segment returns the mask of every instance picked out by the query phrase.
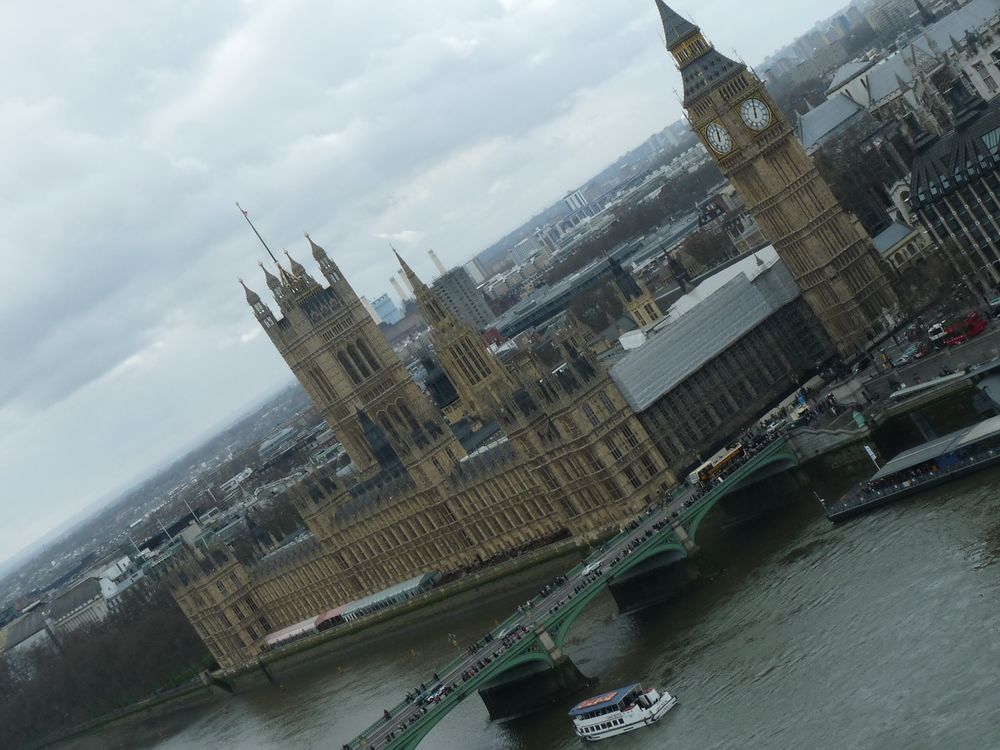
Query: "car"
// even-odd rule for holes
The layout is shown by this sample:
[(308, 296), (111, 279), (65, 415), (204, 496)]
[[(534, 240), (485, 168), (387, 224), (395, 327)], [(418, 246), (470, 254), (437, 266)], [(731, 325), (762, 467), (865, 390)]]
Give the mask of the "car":
[(603, 560), (599, 559), (595, 561), (588, 564), (582, 571), (582, 575), (589, 575), (597, 570), (601, 568)]
[(779, 431), (787, 425), (787, 419), (780, 419), (775, 421), (768, 425), (765, 431), (767, 435), (771, 435)]
[(871, 365), (872, 362), (870, 357), (866, 354), (864, 354), (855, 362), (851, 370), (851, 373), (856, 375)]
[(958, 334), (947, 339), (943, 342), (945, 346), (952, 347), (957, 346), (966, 342), (968, 338), (963, 334)]
[(927, 356), (931, 352), (927, 347), (921, 347), (914, 356), (914, 359), (921, 359)]

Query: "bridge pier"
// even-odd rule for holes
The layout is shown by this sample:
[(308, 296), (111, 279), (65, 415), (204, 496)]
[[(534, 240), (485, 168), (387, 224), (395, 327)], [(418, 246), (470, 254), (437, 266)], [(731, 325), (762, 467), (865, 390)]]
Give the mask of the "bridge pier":
[(536, 711), (590, 685), (593, 681), (584, 675), (571, 660), (556, 645), (550, 634), (544, 630), (536, 631), (536, 637), (551, 659), (551, 664), (540, 661), (528, 662), (503, 673), (478, 690), (492, 720), (510, 719)]
[(703, 563), (689, 556), (698, 550), (697, 546), (688, 538), (692, 552), (688, 554), (676, 549), (665, 552), (652, 557), (609, 582), (608, 588), (622, 614), (634, 612), (675, 598), (704, 578)]
[(696, 555), (700, 549), (677, 519), (671, 519), (671, 527), (687, 553), (689, 557)]

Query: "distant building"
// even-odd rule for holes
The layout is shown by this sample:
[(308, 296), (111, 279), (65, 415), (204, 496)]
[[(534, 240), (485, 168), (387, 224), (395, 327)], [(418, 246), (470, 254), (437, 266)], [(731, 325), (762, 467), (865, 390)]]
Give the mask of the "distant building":
[(580, 190), (576, 190), (565, 197), (564, 201), (572, 213), (588, 206), (589, 202)]
[(481, 284), (486, 280), (487, 276), (482, 267), (477, 259), (473, 258), (464, 264), (463, 267), (469, 275), (475, 284)]
[(913, 0), (883, 0), (866, 13), (866, 18), (875, 31), (885, 36), (892, 36), (911, 27), (919, 17), (918, 9)]
[(495, 316), (487, 304), (484, 296), (463, 266), (456, 267), (438, 277), (432, 284), (432, 289), (449, 311), (479, 330), (486, 328), (494, 320)]
[(49, 608), (49, 615), (59, 632), (66, 634), (84, 627), (95, 626), (104, 621), (110, 612), (107, 600), (102, 593), (101, 580), (97, 578), (87, 578), (53, 599)]
[(546, 245), (536, 236), (530, 235), (514, 245), (510, 254), (515, 263), (521, 264), (525, 262), (545, 249)]
[(374, 308), (371, 302), (366, 297), (362, 296), (360, 299), (362, 305), (376, 324), (381, 323), (382, 319), (381, 318)]
[(390, 295), (386, 293), (375, 299), (372, 305), (380, 320), (375, 322), (384, 322), (389, 325), (393, 325), (398, 322), (403, 318), (403, 312), (397, 307)]
[(16, 619), (0, 631), (0, 654), (17, 664), (23, 663), (26, 656), (32, 650), (56, 645), (57, 642), (46, 621), (41, 608), (36, 608)]

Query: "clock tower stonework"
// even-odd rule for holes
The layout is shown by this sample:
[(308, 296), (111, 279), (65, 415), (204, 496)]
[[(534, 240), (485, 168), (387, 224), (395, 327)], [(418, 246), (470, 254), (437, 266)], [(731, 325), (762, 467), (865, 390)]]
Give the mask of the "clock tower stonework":
[(746, 66), (722, 55), (707, 42), (699, 28), (658, 0), (656, 4), (663, 23), (666, 45), (681, 72), (684, 96), (683, 103), (690, 123), (722, 171), (737, 190), (803, 291), (805, 298), (842, 356), (852, 356), (868, 339), (883, 313), (897, 306), (897, 300), (885, 274), (883, 263), (864, 228), (840, 205), (795, 136), (792, 127), (774, 103), (763, 84)]

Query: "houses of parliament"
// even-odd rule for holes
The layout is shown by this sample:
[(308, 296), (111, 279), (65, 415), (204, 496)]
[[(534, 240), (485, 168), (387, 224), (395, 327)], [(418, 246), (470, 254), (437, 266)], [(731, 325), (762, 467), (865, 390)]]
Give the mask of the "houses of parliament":
[[(330, 468), (317, 469), (286, 493), (307, 525), (309, 534), (251, 564), (242, 564), (221, 543), (194, 550), (179, 563), (171, 584), (174, 597), (222, 668), (234, 667), (257, 657), (271, 632), (433, 569), (449, 575), (563, 538), (591, 539), (628, 521), (676, 484), (674, 473), (617, 386), (586, 344), (594, 334), (566, 313), (494, 352), (477, 330), (453, 314), (399, 257), (430, 333), (433, 347), (467, 414), (500, 427), (492, 441), (469, 454), (433, 402), (413, 380), (328, 252), (306, 235), (322, 278), (314, 278), (292, 257), (263, 272), (278, 312), (247, 287), (244, 292), (253, 314), (338, 437), (358, 471), (353, 481), (345, 484)], [(657, 1), (668, 46), (680, 68), (690, 121), (767, 231), (829, 337), (843, 354), (863, 340), (866, 316), (893, 302), (869, 241), (834, 200), (761, 84), (745, 67), (717, 53), (694, 26)]]

